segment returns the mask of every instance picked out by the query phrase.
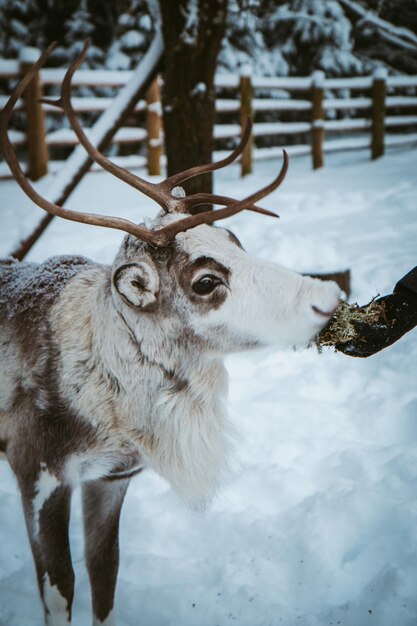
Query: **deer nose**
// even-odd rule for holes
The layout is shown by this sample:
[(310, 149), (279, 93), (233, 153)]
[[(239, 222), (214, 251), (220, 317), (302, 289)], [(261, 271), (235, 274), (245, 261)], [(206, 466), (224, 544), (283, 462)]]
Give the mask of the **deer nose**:
[(314, 305), (311, 306), (312, 310), (318, 315), (323, 318), (330, 319), (333, 315), (337, 307), (337, 305), (336, 305), (329, 310), (325, 311)]

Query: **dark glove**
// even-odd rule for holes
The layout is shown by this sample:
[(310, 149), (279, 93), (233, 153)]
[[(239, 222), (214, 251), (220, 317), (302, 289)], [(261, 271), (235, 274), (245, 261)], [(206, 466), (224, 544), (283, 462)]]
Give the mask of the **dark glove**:
[[(396, 284), (393, 294), (378, 298), (376, 302), (383, 303), (385, 307), (386, 319), (376, 323), (354, 322), (355, 329), (358, 333), (355, 338), (345, 343), (337, 343), (334, 348), (350, 356), (361, 357), (367, 357), (378, 352), (392, 344), (417, 325), (417, 266)], [(366, 309), (370, 304), (360, 308)]]

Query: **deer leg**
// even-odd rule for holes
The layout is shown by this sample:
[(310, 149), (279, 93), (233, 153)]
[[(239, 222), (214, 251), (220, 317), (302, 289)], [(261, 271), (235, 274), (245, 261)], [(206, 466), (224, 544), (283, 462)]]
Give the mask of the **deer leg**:
[(114, 597), (119, 561), (119, 549), (118, 536), (120, 512), (129, 482), (128, 480), (109, 481), (103, 480), (97, 480), (83, 484), (83, 503), (86, 559), (92, 592), (93, 614), (93, 626), (105, 625), (110, 626), (114, 625), (113, 609)]
[[(22, 489), (22, 497), (26, 523), (34, 559), (40, 592), (44, 607), (46, 626), (68, 626), (71, 621), (71, 612), (74, 590), (74, 574), (71, 561), (68, 533), (70, 510), (71, 493), (70, 488), (60, 483), (45, 469), (41, 469), (40, 477), (30, 490), (27, 484)], [(47, 478), (42, 478), (42, 471), (47, 474)]]

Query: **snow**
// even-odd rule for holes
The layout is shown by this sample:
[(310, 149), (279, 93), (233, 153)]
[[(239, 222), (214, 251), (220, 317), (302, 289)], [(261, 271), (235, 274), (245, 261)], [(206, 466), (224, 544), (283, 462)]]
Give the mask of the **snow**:
[(214, 139), (222, 139), (227, 138), (236, 137), (240, 136), (241, 132), (241, 126), (238, 124), (222, 124), (214, 126), (214, 134), (213, 132)]
[(322, 119), (315, 119), (309, 127), (309, 129), (310, 131), (310, 128), (319, 129), (323, 129), (325, 125), (325, 121)]
[(237, 88), (239, 83), (239, 79), (238, 75), (234, 74), (225, 74), (219, 73), (215, 75), (215, 86), (218, 87)]
[(294, 110), (301, 111), (311, 110), (312, 105), (311, 101), (305, 100), (282, 99), (260, 98), (256, 98), (252, 100), (253, 109), (256, 111), (283, 111), (287, 110), (294, 111)]
[(163, 143), (163, 138), (161, 137), (159, 138), (153, 138), (149, 139), (149, 146), (153, 148), (158, 148), (162, 147)]
[(288, 122), (284, 123), (276, 122), (255, 123), (253, 126), (253, 134), (256, 136), (279, 135), (284, 134), (296, 134), (304, 132), (309, 132), (311, 128), (311, 122)]
[[(47, 134), (46, 139), (49, 146), (69, 145), (78, 145), (79, 143), (77, 136), (70, 128), (61, 128)], [(122, 127), (116, 132), (112, 141), (114, 143), (134, 143), (144, 141), (147, 136), (146, 130), (136, 127)], [(88, 138), (91, 138), (92, 134), (92, 129), (84, 128), (83, 130)]]
[(417, 107), (417, 97), (409, 96), (388, 96), (386, 99), (386, 107)]
[[(147, 471), (132, 481), (121, 518), (121, 563), (115, 609), (119, 626), (208, 626), (234, 624), (241, 626), (325, 626), (332, 624), (363, 626), (415, 626), (417, 611), (416, 514), (417, 444), (417, 329), (392, 347), (366, 360), (356, 360), (328, 350), (279, 353), (272, 349), (229, 357), (227, 363), (230, 375), (229, 411), (240, 433), (240, 457), (211, 510), (198, 515), (188, 510), (153, 472)], [(372, 163), (367, 152), (326, 156), (326, 168), (312, 172), (309, 156), (291, 160), (287, 181), (262, 204), (282, 215), (280, 222), (246, 212), (227, 221), (249, 252), (302, 271), (323, 272), (351, 268), (354, 301), (365, 304), (373, 295), (389, 293), (398, 279), (416, 264), (417, 218), (417, 176), (416, 171), (417, 149), (395, 152)], [(16, 482), (6, 463), (0, 463), (0, 534), (3, 542), (0, 564), (0, 623), (9, 626), (39, 626), (43, 620)], [(102, 262), (111, 262), (123, 235), (117, 232), (55, 219), (28, 258), (39, 262), (54, 254), (82, 254)], [(138, 220), (157, 211), (148, 199), (105, 173), (88, 175), (71, 197), (67, 205)], [(0, 254), (7, 254), (15, 241), (38, 221), (42, 211), (33, 207), (11, 180), (0, 182)], [(91, 623), (88, 579), (83, 561), (82, 525), (78, 493), (71, 521), (72, 552), (76, 576), (74, 623), (83, 626)], [(272, 180), (281, 165), (281, 158), (256, 164), (254, 174), (240, 179), (238, 165), (216, 174), (216, 192), (243, 197)], [(46, 180), (35, 185), (45, 192)]]
[[(296, 134), (304, 132), (309, 132), (311, 128), (310, 122), (288, 122), (284, 123), (276, 122), (263, 122), (259, 123), (254, 123), (252, 133), (254, 137), (262, 136), (288, 134)], [(220, 139), (239, 136), (241, 132), (241, 127), (237, 124), (223, 124), (214, 126), (214, 135), (215, 139)]]
[[(133, 71), (125, 70), (101, 70), (95, 69), (93, 70), (77, 70), (74, 74), (72, 81), (72, 86), (121, 86), (130, 81), (134, 73)], [(42, 85), (46, 85), (55, 84), (60, 85), (64, 78), (67, 69), (43, 68), (40, 73)]]
[(325, 84), (325, 88), (330, 90), (333, 89), (367, 89), (371, 87), (372, 83), (372, 77), (363, 76), (359, 77), (339, 78), (330, 78), (326, 79)]
[[(83, 97), (75, 97), (71, 97), (71, 102), (74, 109), (77, 113), (84, 112), (101, 112), (107, 109), (111, 105), (113, 98), (109, 97), (91, 97), (87, 96)], [(57, 107), (47, 104), (42, 105), (43, 110), (49, 114), (63, 115), (63, 111)], [(136, 105), (134, 109), (137, 112), (146, 110), (146, 103), (144, 100), (140, 100)], [(0, 96), (0, 107), (4, 106), (8, 98), (5, 96)], [(18, 108), (23, 106), (23, 101), (19, 101), (14, 108), (14, 110), (18, 110)]]
[(371, 138), (369, 134), (364, 135), (347, 137), (345, 138), (333, 139), (329, 141), (324, 140), (324, 153), (328, 152), (333, 151), (333, 152), (349, 150), (357, 150), (365, 148), (370, 148), (371, 144)]
[(408, 42), (389, 31), (391, 30), (385, 30), (379, 29), (379, 35), (381, 39), (393, 44), (398, 47), (399, 46), (406, 50), (410, 50), (412, 54), (416, 52), (416, 45)]
[(148, 104), (147, 106), (147, 110), (152, 113), (154, 113), (160, 116), (162, 116), (162, 109), (161, 102), (159, 101), (155, 101), (153, 102)]
[(247, 78), (252, 76), (253, 74), (253, 67), (248, 63), (244, 64), (240, 67), (240, 75), (241, 77), (245, 77)]
[(417, 76), (389, 76), (386, 80), (388, 87), (417, 87)]
[(332, 120), (328, 120), (324, 121), (324, 128), (328, 131), (332, 130), (337, 131), (359, 129), (369, 129), (371, 126), (371, 120), (364, 118), (352, 118), (354, 119)]
[(19, 50), (19, 59), (20, 63), (33, 64), (37, 62), (42, 52), (37, 48), (27, 46), (24, 47)]
[(216, 112), (233, 112), (240, 111), (240, 101), (236, 99), (216, 98), (215, 103)]
[(374, 69), (373, 76), (374, 80), (382, 80), (385, 82), (388, 75), (388, 73), (387, 68), (383, 67), (384, 66), (380, 66)]
[(14, 145), (24, 144), (26, 141), (26, 133), (22, 132), (23, 131), (10, 130), (8, 134), (11, 142)]
[(273, 77), (253, 76), (252, 83), (255, 88), (261, 88), (274, 89), (272, 88), (295, 90), (307, 90), (311, 88), (312, 77)]
[[(274, 147), (260, 148), (252, 147), (252, 152), (253, 160), (257, 161), (268, 160), (272, 158), (278, 159), (282, 158), (282, 152), (283, 146), (272, 146)], [(290, 157), (311, 154), (311, 144), (298, 144), (296, 145), (291, 145), (285, 148), (287, 152)]]
[(135, 49), (139, 48), (144, 45), (145, 41), (143, 34), (136, 30), (131, 30), (121, 35), (120, 42), (123, 47), (128, 50)]
[(352, 0), (339, 0), (342, 4), (348, 7), (359, 15), (365, 20), (389, 32), (391, 35), (396, 36), (396, 41), (400, 41), (404, 39), (409, 40), (405, 42), (402, 41), (403, 44), (410, 43), (414, 44), (412, 48), (417, 49), (417, 35), (410, 30), (404, 27), (398, 27), (385, 20), (376, 16), (375, 14), (361, 6), (359, 3)]
[(365, 97), (357, 97), (353, 98), (327, 98), (323, 101), (323, 105), (325, 109), (332, 109), (336, 110), (347, 109), (366, 109), (372, 107), (372, 99)]
[(417, 133), (408, 133), (403, 135), (395, 134), (385, 134), (385, 145), (389, 147), (390, 146), (397, 146), (413, 144), (417, 143)]
[(17, 60), (0, 58), (0, 76), (3, 78), (15, 78), (19, 73), (19, 63)]
[[(147, 160), (146, 156), (138, 155), (126, 155), (124, 156), (116, 156), (112, 157), (112, 161), (120, 166), (130, 169), (144, 168), (147, 164)], [(62, 166), (62, 160), (50, 160), (48, 163), (48, 173), (56, 173)], [(9, 168), (4, 162), (0, 162), (0, 178), (10, 178), (11, 176)], [(101, 172), (102, 170), (98, 164), (93, 163), (89, 171), (94, 172)], [(19, 162), (21, 168), (26, 174), (26, 163)], [(160, 158), (164, 161), (164, 155)]]
[(193, 88), (190, 94), (192, 97), (197, 96), (201, 96), (207, 92), (207, 87), (206, 83), (202, 82), (198, 82)]
[(324, 88), (325, 80), (325, 74), (324, 72), (320, 70), (316, 70), (312, 75), (312, 86), (316, 87), (317, 88)]
[(391, 126), (408, 125), (417, 125), (417, 117), (415, 114), (414, 116), (410, 115), (404, 116), (385, 116), (385, 127)]

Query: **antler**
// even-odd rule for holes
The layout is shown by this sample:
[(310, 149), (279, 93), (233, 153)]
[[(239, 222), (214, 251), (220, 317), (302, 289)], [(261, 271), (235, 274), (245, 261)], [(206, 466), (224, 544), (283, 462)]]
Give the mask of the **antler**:
[(122, 218), (111, 217), (69, 210), (50, 202), (39, 195), (29, 182), (21, 169), (8, 136), (8, 122), (15, 104), (39, 68), (43, 65), (57, 43), (49, 46), (14, 90), (0, 117), (0, 135), (2, 139), (4, 156), (16, 180), (27, 195), (39, 206), (51, 214), (74, 221), (116, 229), (127, 232), (152, 245), (163, 246), (173, 240), (178, 233), (202, 224), (229, 217), (243, 210), (248, 209), (276, 217), (276, 214), (256, 206), (253, 203), (269, 194), (282, 182), (288, 167), (288, 154), (283, 150), (284, 162), (280, 173), (274, 181), (264, 188), (240, 201), (224, 196), (202, 193), (184, 196), (176, 190), (181, 183), (195, 176), (213, 171), (224, 167), (236, 159), (243, 150), (249, 138), (251, 130), (251, 123), (249, 119), (240, 143), (232, 153), (222, 160), (209, 164), (196, 166), (174, 175), (159, 183), (149, 182), (116, 165), (108, 159), (91, 144), (81, 127), (72, 106), (70, 97), (72, 76), (83, 60), (89, 44), (84, 45), (82, 53), (73, 63), (65, 75), (61, 90), (61, 97), (56, 102), (46, 99), (42, 101), (63, 108), (67, 114), (73, 129), (89, 156), (109, 172), (154, 200), (168, 213), (177, 212), (186, 213), (193, 207), (208, 203), (224, 205), (226, 208), (206, 212), (185, 218), (153, 232)]
[[(240, 155), (248, 141), (250, 136), (252, 124), (249, 118), (246, 127), (239, 144), (233, 152), (222, 160), (212, 163), (193, 167), (182, 172), (174, 175), (159, 183), (154, 183), (145, 180), (118, 166), (107, 158), (91, 143), (81, 127), (71, 102), (71, 85), (73, 76), (84, 60), (90, 43), (86, 41), (80, 54), (71, 65), (64, 78), (61, 88), (61, 96), (58, 100), (42, 99), (44, 103), (63, 109), (69, 119), (71, 126), (79, 140), (91, 158), (107, 171), (157, 202), (166, 213), (187, 213), (193, 208), (202, 204), (215, 204), (228, 206), (235, 202), (235, 199), (224, 196), (200, 193), (189, 196), (176, 195), (172, 193), (173, 189), (189, 179), (224, 167), (234, 161)], [(256, 206), (250, 206), (250, 210), (275, 217), (276, 214)]]

